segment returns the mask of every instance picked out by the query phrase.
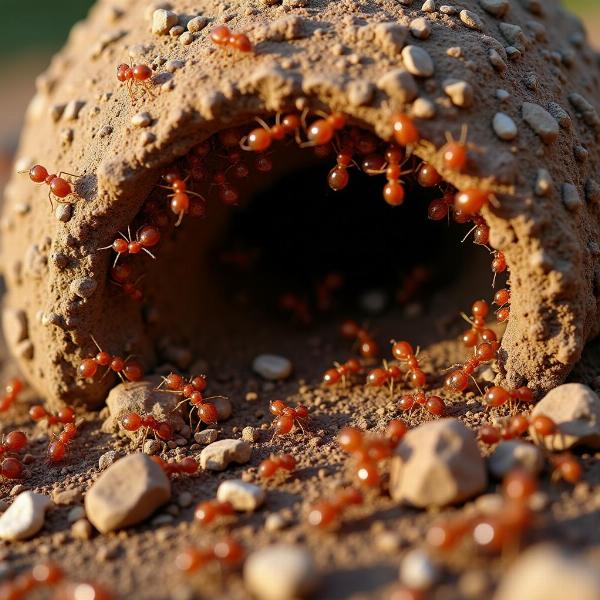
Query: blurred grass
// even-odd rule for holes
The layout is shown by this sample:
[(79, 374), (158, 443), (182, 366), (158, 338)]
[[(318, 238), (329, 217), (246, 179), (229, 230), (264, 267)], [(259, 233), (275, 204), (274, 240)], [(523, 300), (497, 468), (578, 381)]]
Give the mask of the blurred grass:
[[(94, 0), (0, 0), (1, 15), (0, 20), (0, 61), (21, 53), (43, 53), (49, 55), (60, 48), (63, 44), (73, 23), (85, 17)], [(574, 11), (589, 18), (590, 12), (598, 12), (600, 20), (600, 0), (566, 0), (565, 4)]]

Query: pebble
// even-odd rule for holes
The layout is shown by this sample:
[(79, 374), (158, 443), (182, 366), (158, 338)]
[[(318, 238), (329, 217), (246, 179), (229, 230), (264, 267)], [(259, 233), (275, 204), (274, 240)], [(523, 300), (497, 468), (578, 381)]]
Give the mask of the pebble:
[(99, 459), (98, 464), (100, 470), (105, 470), (110, 466), (118, 459), (119, 455), (117, 451), (111, 450), (101, 455)]
[(85, 105), (85, 102), (80, 100), (72, 100), (66, 104), (63, 114), (63, 118), (66, 120), (77, 120), (82, 109)]
[(419, 507), (444, 506), (462, 501), (482, 491), (487, 483), (485, 463), (480, 454), (475, 435), (457, 419), (447, 418), (426, 423), (410, 430), (396, 450), (391, 466), (390, 492), (393, 499)]
[(459, 16), (464, 25), (473, 30), (482, 31), (484, 27), (483, 23), (480, 17), (474, 12), (466, 9), (460, 10)]
[(134, 126), (142, 128), (150, 126), (152, 122), (152, 116), (147, 112), (142, 112), (136, 114), (131, 117), (131, 122)]
[(513, 562), (504, 576), (492, 600), (534, 600), (541, 599), (564, 600), (597, 600), (600, 596), (600, 576), (596, 569), (571, 553), (567, 554), (554, 546), (544, 544), (531, 547), (523, 553)]
[(68, 222), (71, 220), (73, 213), (73, 205), (69, 203), (59, 203), (55, 210), (55, 215), (56, 219), (64, 223)]
[(211, 400), (211, 402), (215, 407), (217, 411), (217, 417), (218, 421), (224, 421), (230, 418), (232, 414), (232, 403), (228, 398), (224, 397), (218, 397)]
[(279, 531), (283, 529), (289, 525), (289, 520), (284, 517), (281, 513), (270, 513), (265, 520), (265, 527), (266, 531), (271, 532)]
[(421, 8), (422, 11), (427, 13), (431, 13), (435, 12), (436, 9), (435, 4), (435, 0), (425, 0)]
[(405, 44), (408, 33), (408, 29), (403, 25), (393, 22), (378, 23), (374, 28), (375, 40), (381, 49), (388, 54), (393, 55), (399, 54)]
[(311, 595), (317, 588), (319, 579), (317, 569), (311, 554), (305, 547), (285, 544), (276, 544), (256, 551), (249, 556), (244, 566), (244, 581), (247, 589), (260, 600), (293, 600)]
[(493, 128), (495, 133), (501, 140), (508, 141), (514, 140), (518, 134), (517, 126), (512, 118), (506, 114), (499, 111), (494, 117), (493, 122)]
[(81, 488), (76, 487), (70, 489), (58, 491), (54, 491), (52, 497), (54, 503), (58, 505), (66, 505), (75, 504), (81, 502), (83, 498), (83, 493)]
[(412, 108), (412, 114), (416, 117), (422, 119), (431, 119), (435, 117), (436, 113), (436, 107), (433, 101), (427, 98), (420, 97), (416, 99), (413, 103)]
[(585, 385), (578, 383), (567, 383), (554, 388), (540, 400), (531, 413), (531, 417), (541, 414), (548, 416), (557, 424), (558, 434), (541, 438), (532, 434), (534, 441), (548, 449), (560, 451), (569, 449), (575, 446), (585, 446), (593, 448), (600, 448), (600, 398), (592, 389)]
[(71, 282), (70, 287), (71, 293), (83, 299), (89, 298), (93, 295), (97, 288), (97, 284), (96, 280), (90, 277), (80, 277), (82, 278), (77, 278)]
[(545, 144), (552, 144), (559, 136), (559, 124), (549, 112), (539, 105), (533, 103), (525, 102), (522, 106), (522, 115), (524, 120), (542, 140)]
[(535, 186), (535, 194), (541, 197), (547, 196), (551, 190), (554, 184), (552, 177), (549, 172), (545, 169), (539, 169), (537, 175)]
[(220, 484), (217, 491), (217, 499), (222, 502), (229, 501), (236, 511), (249, 512), (253, 512), (265, 502), (266, 496), (265, 490), (255, 484), (239, 480), (227, 480)]
[(431, 26), (429, 22), (425, 17), (419, 17), (414, 19), (410, 22), (409, 27), (411, 33), (414, 37), (418, 39), (425, 40), (429, 38), (431, 34)]
[(486, 593), (490, 584), (489, 578), (484, 571), (467, 571), (460, 576), (458, 583), (458, 588), (461, 594), (468, 600), (478, 600), (487, 596)]
[(508, 10), (510, 5), (508, 0), (478, 0), (483, 9), (490, 14), (496, 17), (501, 17), (505, 15)]
[(367, 106), (371, 104), (375, 91), (375, 86), (370, 82), (361, 80), (359, 81), (353, 81), (348, 84), (347, 89), (348, 100), (351, 106), (359, 107), (360, 106)]
[(544, 458), (540, 450), (534, 445), (530, 443), (517, 440), (500, 441), (488, 459), (488, 466), (490, 471), (495, 478), (501, 479), (510, 471), (517, 468), (525, 470), (536, 476), (542, 470), (544, 463)]
[(420, 549), (415, 549), (408, 552), (403, 559), (400, 568), (400, 581), (409, 588), (423, 591), (432, 587), (440, 577), (440, 568), (434, 563), (426, 552)]
[(159, 454), (162, 449), (162, 443), (155, 439), (149, 439), (144, 442), (143, 447), (143, 453), (150, 456)]
[(211, 444), (217, 440), (218, 436), (218, 430), (213, 428), (209, 428), (195, 433), (194, 435), (194, 439), (198, 444), (205, 445)]
[(270, 354), (260, 354), (253, 360), (252, 369), (265, 379), (274, 381), (285, 379), (291, 375), (293, 367), (290, 360), (282, 356)]
[(141, 453), (136, 453), (118, 460), (97, 479), (85, 496), (85, 508), (88, 519), (102, 533), (124, 528), (142, 522), (159, 507), (169, 501), (171, 494), (170, 483), (162, 468), (146, 455)]
[(422, 48), (412, 45), (407, 45), (402, 51), (402, 60), (407, 70), (413, 75), (424, 78), (431, 77), (434, 73), (434, 64), (428, 52)]
[(418, 89), (417, 84), (414, 78), (409, 72), (404, 69), (394, 69), (384, 74), (377, 82), (377, 87), (384, 92), (391, 98), (401, 103), (406, 103), (410, 102), (416, 98), (418, 94)]
[(173, 59), (169, 60), (165, 63), (165, 68), (168, 72), (173, 73), (179, 69), (183, 68), (185, 66), (185, 62), (181, 60)]
[(567, 209), (572, 211), (576, 210), (584, 205), (584, 202), (578, 191), (577, 187), (573, 184), (568, 182), (563, 184), (562, 189), (562, 197), (563, 203)]
[(178, 37), (182, 35), (184, 33), (185, 29), (183, 26), (179, 25), (174, 25), (169, 31), (169, 35), (172, 37)]
[(376, 548), (382, 552), (390, 555), (395, 554), (402, 548), (402, 538), (399, 533), (392, 531), (384, 531), (377, 534), (374, 540)]
[(566, 110), (559, 104), (551, 101), (548, 105), (548, 109), (549, 113), (553, 116), (562, 128), (567, 129), (571, 129), (572, 125), (572, 120), (570, 116)]
[(79, 505), (72, 508), (67, 515), (67, 519), (69, 523), (73, 523), (81, 519), (85, 518), (85, 510), (83, 506)]
[(245, 426), (242, 431), (242, 440), (248, 442), (253, 443), (259, 440), (260, 434), (259, 430), (251, 426)]
[(200, 463), (202, 468), (206, 470), (220, 471), (224, 470), (233, 462), (240, 464), (244, 464), (248, 462), (252, 452), (252, 448), (248, 443), (241, 440), (231, 439), (225, 439), (212, 443), (203, 449), (200, 455)]
[(46, 510), (51, 506), (51, 501), (48, 496), (29, 491), (25, 491), (16, 497), (9, 508), (0, 517), (0, 539), (8, 541), (24, 540), (32, 537), (44, 526)]
[(191, 32), (187, 31), (186, 30), (179, 38), (179, 42), (183, 45), (187, 45), (191, 44), (194, 40), (194, 36)]
[(207, 17), (200, 16), (196, 16), (188, 21), (187, 26), (188, 31), (192, 33), (197, 33), (206, 27), (208, 23)]
[(463, 80), (449, 79), (443, 82), (443, 89), (445, 93), (451, 100), (454, 105), (463, 108), (468, 108), (473, 104), (474, 94), (473, 88), (470, 83)]
[(152, 15), (152, 33), (160, 35), (164, 35), (168, 33), (171, 28), (177, 24), (178, 20), (177, 14), (172, 11), (164, 9), (156, 9)]
[(87, 519), (83, 518), (73, 523), (71, 527), (71, 534), (73, 538), (83, 540), (88, 540), (92, 538), (93, 529), (91, 523)]

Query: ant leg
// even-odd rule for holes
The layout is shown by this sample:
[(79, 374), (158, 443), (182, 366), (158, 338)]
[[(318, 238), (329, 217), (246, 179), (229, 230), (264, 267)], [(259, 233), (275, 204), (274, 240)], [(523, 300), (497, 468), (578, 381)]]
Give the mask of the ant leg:
[(461, 241), (461, 243), (464, 243), (470, 235), (471, 233), (477, 229), (477, 226), (473, 226), (467, 233)]
[(156, 256), (150, 251), (146, 248), (142, 248), (144, 252), (146, 252), (152, 259), (156, 260)]
[(67, 175), (72, 177), (79, 178), (83, 177), (83, 175), (73, 174), (65, 171), (61, 171), (58, 173), (58, 177), (60, 177), (63, 175)]

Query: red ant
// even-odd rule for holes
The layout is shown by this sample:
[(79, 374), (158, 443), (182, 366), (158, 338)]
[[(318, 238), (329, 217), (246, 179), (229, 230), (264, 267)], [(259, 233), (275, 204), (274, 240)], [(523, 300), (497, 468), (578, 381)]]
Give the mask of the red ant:
[(491, 267), (492, 271), (494, 275), (492, 286), (494, 286), (496, 278), (499, 273), (504, 273), (507, 269), (507, 264), (505, 256), (502, 251), (493, 251), (493, 257)]
[(333, 386), (341, 381), (345, 386), (346, 378), (352, 374), (358, 374), (362, 369), (362, 365), (358, 359), (350, 359), (342, 364), (334, 363), (336, 368), (328, 369), (323, 376), (323, 383), (328, 386)]
[(359, 353), (364, 358), (376, 358), (379, 354), (379, 346), (367, 329), (360, 327), (356, 321), (350, 320), (345, 320), (340, 327), (340, 332), (343, 337), (358, 343)]
[(461, 392), (465, 390), (469, 382), (469, 378), (473, 378), (477, 386), (477, 383), (473, 376), (476, 369), (483, 364), (493, 359), (498, 349), (498, 342), (494, 340), (489, 342), (485, 341), (481, 342), (476, 348), (474, 353), (459, 369), (455, 370), (448, 375), (445, 382), (446, 388), (454, 392)]
[(471, 319), (461, 312), (461, 317), (471, 325), (471, 329), (463, 334), (462, 339), (464, 345), (468, 348), (474, 347), (479, 341), (480, 337), (485, 341), (489, 342), (496, 341), (496, 334), (491, 330), (485, 328), (485, 320), (489, 312), (489, 304), (484, 300), (478, 300), (473, 303), (471, 310), (472, 314)]
[(308, 303), (296, 295), (290, 292), (282, 295), (279, 299), (279, 305), (283, 310), (292, 314), (294, 319), (303, 325), (309, 325), (313, 319)]
[(152, 69), (148, 66), (144, 64), (136, 64), (132, 66), (124, 63), (117, 66), (117, 79), (122, 83), (127, 83), (128, 91), (133, 105), (138, 99), (134, 96), (133, 89), (134, 85), (142, 89), (142, 93), (146, 92), (147, 93), (151, 92), (149, 81), (152, 75)]
[(156, 259), (156, 256), (148, 249), (155, 246), (159, 243), (161, 237), (160, 232), (156, 227), (149, 225), (144, 225), (138, 229), (135, 239), (132, 239), (129, 227), (127, 236), (119, 231), (120, 238), (116, 238), (111, 245), (99, 248), (101, 250), (112, 249), (116, 253), (116, 257), (112, 267), (115, 267), (120, 257), (129, 254), (133, 255), (138, 254), (142, 251), (146, 252), (151, 258)]
[(48, 447), (48, 457), (53, 462), (60, 462), (65, 456), (67, 448), (77, 433), (77, 429), (74, 423), (69, 422), (65, 424), (63, 429), (57, 437), (52, 439)]
[(199, 465), (198, 461), (192, 457), (185, 457), (179, 461), (175, 462), (167, 462), (158, 456), (152, 456), (151, 459), (159, 465), (165, 472), (169, 476), (176, 474), (182, 474), (193, 475), (198, 471)]
[(408, 367), (408, 378), (413, 387), (418, 388), (423, 388), (426, 383), (426, 376), (421, 368), (417, 357), (419, 349), (415, 355), (411, 344), (405, 341), (401, 341), (397, 342), (392, 339), (392, 353), (395, 359), (402, 363), (406, 363)]
[[(22, 573), (11, 582), (5, 582), (0, 588), (0, 598), (7, 600), (23, 600), (27, 597), (30, 597), (30, 593), (36, 589), (45, 587), (52, 588), (56, 586), (64, 579), (64, 575), (61, 569), (52, 562), (45, 562), (36, 564), (26, 573)], [(95, 596), (94, 600), (110, 600), (109, 596)], [(60, 600), (71, 600), (71, 597), (66, 598), (61, 588), (60, 595)]]
[(405, 435), (407, 428), (403, 421), (395, 419), (389, 422), (383, 436), (375, 435), (367, 436), (359, 429), (352, 427), (344, 427), (338, 434), (337, 441), (342, 450), (354, 456), (355, 462), (352, 466), (352, 470), (358, 483), (367, 487), (378, 487), (380, 483), (380, 477), (377, 462), (390, 457), (393, 450)]
[(258, 470), (259, 476), (266, 478), (273, 477), (279, 471), (286, 471), (290, 473), (294, 471), (296, 467), (296, 460), (291, 454), (284, 454), (280, 455), (272, 455), (260, 463)]
[(392, 121), (393, 135), (395, 140), (400, 146), (407, 147), (416, 144), (421, 138), (419, 131), (411, 117), (404, 113), (400, 113), (393, 116)]
[(210, 37), (213, 43), (218, 46), (234, 49), (245, 53), (250, 52), (253, 50), (252, 44), (247, 35), (243, 33), (234, 33), (225, 25), (220, 25), (211, 30)]
[(487, 191), (471, 188), (458, 192), (455, 196), (454, 205), (455, 211), (466, 218), (470, 217), (479, 213), (482, 208), (490, 202), (491, 198), (491, 194)]
[(442, 416), (444, 412), (445, 406), (444, 400), (437, 395), (427, 396), (424, 392), (420, 391), (412, 395), (405, 395), (400, 398), (399, 403), (400, 410), (407, 411), (412, 410), (415, 405), (419, 406), (434, 416)]
[(498, 386), (493, 386), (487, 389), (482, 399), (483, 404), (489, 407), (498, 407), (508, 402), (515, 400), (529, 404), (533, 402), (533, 391), (529, 388), (525, 386), (514, 389), (508, 389)]
[(527, 415), (521, 413), (511, 416), (503, 427), (497, 427), (490, 424), (484, 424), (479, 429), (478, 435), (480, 440), (487, 445), (492, 445), (497, 443), (501, 440), (509, 440), (523, 435), (531, 428), (532, 432), (535, 436), (546, 437), (555, 434), (557, 429), (555, 422), (549, 417), (545, 415), (538, 415), (530, 419)]
[(29, 413), (30, 416), (33, 421), (38, 422), (46, 419), (48, 427), (59, 424), (71, 424), (75, 422), (75, 415), (74, 410), (70, 407), (64, 407), (60, 409), (56, 415), (50, 413), (41, 405), (35, 405), (30, 408)]
[(129, 281), (133, 274), (133, 270), (130, 264), (116, 264), (111, 270), (111, 281), (122, 288), (125, 294), (129, 296), (133, 301), (140, 302), (143, 298), (143, 293), (142, 289), (138, 287), (139, 282), (143, 276), (134, 282)]
[(349, 182), (348, 167), (353, 163), (352, 153), (348, 151), (341, 151), (337, 156), (336, 160), (337, 162), (336, 166), (329, 172), (328, 179), (329, 187), (334, 191), (340, 191), (346, 188)]
[(403, 373), (399, 366), (394, 364), (388, 365), (386, 361), (384, 361), (383, 366), (373, 369), (367, 374), (366, 385), (373, 387), (382, 387), (389, 383), (390, 393), (393, 393), (394, 383), (400, 379)]
[(294, 408), (289, 407), (281, 400), (274, 400), (270, 402), (269, 409), (272, 414), (276, 417), (271, 425), (275, 430), (273, 438), (277, 435), (284, 435), (290, 433), (296, 423), (304, 433), (304, 425), (308, 417), (308, 409), (301, 405)]
[(143, 370), (138, 361), (123, 358), (119, 356), (111, 354), (102, 350), (92, 335), (92, 339), (98, 350), (96, 357), (83, 359), (78, 367), (77, 371), (79, 376), (86, 379), (94, 377), (97, 372), (99, 366), (108, 367), (105, 374), (112, 370), (120, 377), (123, 382), (128, 381), (140, 381), (143, 376)]
[(391, 206), (399, 206), (404, 202), (405, 196), (405, 190), (400, 178), (401, 176), (413, 172), (411, 171), (402, 171), (402, 167), (401, 162), (404, 158), (404, 154), (402, 150), (396, 146), (390, 145), (385, 154), (388, 165), (386, 169), (386, 174), (387, 184), (384, 186), (383, 193), (384, 200)]
[[(207, 386), (206, 378), (203, 376), (192, 377), (187, 381), (180, 375), (176, 373), (170, 373), (167, 377), (163, 377), (163, 380), (157, 389), (166, 393), (174, 393), (182, 396), (183, 400), (173, 409), (175, 410), (182, 404), (189, 401), (192, 406), (190, 413), (190, 421), (194, 409), (197, 410), (199, 422), (197, 427), (202, 423), (213, 425), (217, 423), (218, 419), (218, 412), (214, 403), (209, 402), (209, 400), (220, 398), (227, 398), (224, 396), (216, 396), (204, 397), (203, 394)], [(163, 384), (167, 389), (162, 389)]]
[(488, 226), (484, 218), (480, 215), (475, 215), (471, 220), (474, 224), (473, 226), (467, 233), (461, 242), (465, 241), (472, 232), (474, 234), (473, 238), (473, 242), (478, 245), (486, 246), (489, 241), (489, 235), (490, 231)]
[(243, 150), (261, 153), (269, 149), (273, 141), (282, 141), (288, 134), (297, 133), (301, 125), (301, 120), (297, 115), (293, 114), (285, 115), (282, 119), (278, 113), (276, 117), (276, 122), (273, 126), (269, 126), (265, 121), (257, 117), (255, 118), (261, 126), (252, 130), (249, 134), (240, 140), (240, 146)]
[(16, 400), (23, 388), (23, 382), (17, 378), (13, 378), (6, 384), (4, 392), (4, 396), (0, 400), (0, 412), (5, 412), (10, 409), (13, 404)]
[(0, 465), (0, 476), (1, 476), (7, 479), (18, 479), (22, 477), (23, 473), (23, 465), (19, 459), (13, 457), (9, 457), (4, 459)]
[(417, 180), (420, 186), (426, 188), (430, 188), (435, 187), (441, 183), (442, 183), (443, 179), (439, 173), (435, 169), (432, 165), (426, 162), (422, 162), (418, 170), (417, 175)]
[(561, 478), (567, 482), (574, 485), (580, 481), (582, 476), (582, 466), (573, 454), (566, 452), (552, 457), (551, 459), (554, 467), (553, 479)]
[(221, 171), (217, 171), (213, 176), (213, 182), (217, 187), (220, 201), (224, 204), (229, 206), (237, 204), (239, 200), (239, 194), (238, 190), (227, 182), (225, 172)]
[(308, 523), (313, 526), (322, 529), (327, 529), (334, 525), (338, 524), (344, 513), (349, 507), (363, 504), (364, 498), (361, 492), (354, 488), (347, 488), (336, 492), (331, 500), (322, 500), (312, 505), (307, 516)]
[(133, 432), (137, 431), (142, 428), (144, 428), (144, 440), (148, 431), (152, 430), (157, 437), (164, 441), (168, 441), (172, 439), (173, 434), (172, 427), (166, 421), (159, 421), (152, 415), (143, 415), (133, 412), (124, 416), (120, 421), (121, 425), (126, 431)]
[[(43, 165), (34, 165), (28, 172), (31, 181), (38, 183), (44, 183), (49, 186), (48, 197), (51, 207), (53, 207), (51, 195), (60, 203), (66, 203), (62, 200), (71, 195), (77, 200), (81, 197), (74, 192), (72, 184), (61, 176), (66, 175), (79, 179), (81, 176), (61, 171), (58, 175), (54, 174), (49, 174), (48, 170)], [(28, 171), (20, 171), (20, 173), (24, 173)]]
[(504, 322), (509, 319), (510, 313), (510, 305), (511, 295), (510, 290), (505, 288), (497, 291), (494, 297), (494, 304), (500, 307), (496, 312), (496, 317), (499, 322)]
[(459, 140), (455, 140), (450, 132), (446, 133), (447, 142), (440, 150), (445, 166), (454, 171), (462, 171), (466, 166), (468, 158), (467, 154), (468, 150), (467, 138), (468, 132), (467, 126), (464, 124), (461, 130), (461, 135)]
[[(301, 147), (306, 147), (323, 146), (329, 144), (332, 140), (337, 131), (342, 130), (346, 124), (346, 118), (341, 112), (335, 112), (329, 115), (318, 113), (322, 118), (315, 120), (311, 125), (306, 128), (308, 141), (301, 144)], [(306, 113), (301, 117), (304, 123)]]
[(515, 470), (508, 473), (503, 480), (503, 503), (496, 514), (472, 514), (465, 518), (456, 518), (450, 521), (437, 523), (429, 528), (426, 537), (428, 545), (437, 551), (447, 551), (453, 549), (468, 535), (477, 548), (496, 553), (518, 543), (524, 531), (531, 525), (532, 519), (531, 510), (528, 505), (529, 500), (537, 490), (537, 481), (531, 474), (523, 470)]
[(243, 548), (238, 542), (231, 538), (227, 538), (214, 544), (212, 548), (206, 549), (202, 549), (190, 548), (176, 556), (175, 562), (176, 568), (188, 574), (194, 573), (212, 563), (217, 563), (222, 567), (230, 567), (239, 564), (243, 558), (245, 553)]
[(440, 221), (446, 218), (454, 205), (454, 196), (451, 191), (446, 191), (442, 197), (433, 200), (429, 203), (428, 210), (428, 219), (435, 221)]
[(235, 510), (229, 501), (220, 501), (216, 499), (200, 502), (195, 508), (194, 517), (195, 520), (202, 525), (207, 525), (213, 523), (217, 518), (233, 516)]
[(23, 449), (27, 444), (27, 436), (23, 432), (19, 431), (13, 431), (3, 436), (3, 440), (0, 444), (0, 456), (8, 452), (17, 451)]
[(171, 198), (170, 203), (171, 210), (178, 218), (175, 226), (180, 226), (184, 216), (191, 210), (195, 212), (195, 208), (191, 204), (190, 195), (198, 198), (203, 209), (202, 216), (204, 215), (204, 207), (206, 204), (206, 200), (202, 195), (188, 189), (186, 179), (182, 179), (180, 173), (175, 169), (168, 172), (164, 175), (164, 179), (170, 185), (164, 186), (158, 186), (173, 192), (167, 197)]

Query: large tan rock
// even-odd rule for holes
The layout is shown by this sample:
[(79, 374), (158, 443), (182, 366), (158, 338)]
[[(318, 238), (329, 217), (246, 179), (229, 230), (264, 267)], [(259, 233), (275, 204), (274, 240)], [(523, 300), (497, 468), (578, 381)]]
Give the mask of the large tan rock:
[(485, 463), (481, 456), (474, 433), (456, 419), (441, 419), (429, 422), (409, 431), (397, 449), (391, 467), (390, 493), (395, 500), (418, 507), (443, 506), (460, 502), (482, 491), (487, 483)]
[(170, 483), (162, 468), (146, 455), (137, 453), (118, 460), (103, 473), (86, 494), (85, 501), (85, 508), (88, 520), (102, 533), (124, 528), (141, 522), (151, 515), (156, 509), (168, 501), (171, 495)]
[(531, 432), (534, 441), (548, 449), (560, 451), (576, 446), (586, 446), (600, 449), (600, 399), (592, 389), (585, 385), (578, 383), (570, 383), (559, 386), (548, 393), (535, 407), (532, 412), (532, 416), (543, 414), (553, 419), (557, 425), (558, 432), (554, 435), (542, 437)]

